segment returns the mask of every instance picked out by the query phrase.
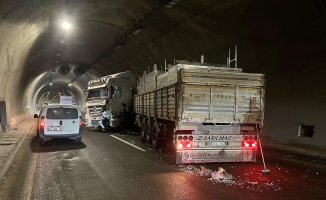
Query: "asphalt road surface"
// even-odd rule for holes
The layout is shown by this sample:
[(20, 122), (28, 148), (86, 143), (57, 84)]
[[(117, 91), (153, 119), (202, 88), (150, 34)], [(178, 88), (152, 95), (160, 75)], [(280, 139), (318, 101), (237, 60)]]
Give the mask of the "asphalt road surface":
[[(36, 199), (83, 199), (87, 200), (94, 199), (144, 199), (148, 200), (159, 199), (185, 199), (189, 200), (232, 199), (325, 199), (326, 193), (326, 164), (319, 161), (298, 158), (276, 152), (265, 152), (266, 167), (270, 170), (270, 175), (263, 175), (260, 170), (264, 169), (260, 154), (256, 163), (231, 163), (174, 165), (174, 156), (165, 150), (159, 151), (153, 150), (149, 144), (141, 143), (139, 134), (120, 135), (119, 133), (109, 133), (93, 132), (84, 127), (82, 143), (76, 144), (69, 140), (59, 139), (49, 141), (43, 146), (38, 146), (35, 126), (34, 126), (16, 156), (12, 165), (0, 185), (0, 199)], [(225, 180), (219, 182), (211, 178), (211, 173), (217, 171), (220, 166), (226, 170)]]

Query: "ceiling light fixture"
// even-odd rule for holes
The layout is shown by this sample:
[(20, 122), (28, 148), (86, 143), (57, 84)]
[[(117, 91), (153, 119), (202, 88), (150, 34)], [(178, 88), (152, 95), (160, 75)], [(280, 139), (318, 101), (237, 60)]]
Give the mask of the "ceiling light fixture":
[(63, 28), (67, 29), (67, 30), (71, 28), (71, 24), (69, 22), (65, 21), (62, 23)]
[(171, 0), (165, 7), (167, 8), (171, 8), (175, 5), (177, 5), (175, 4), (181, 0)]
[(133, 34), (134, 35), (135, 35), (141, 32), (142, 30), (143, 29), (138, 29), (134, 31)]

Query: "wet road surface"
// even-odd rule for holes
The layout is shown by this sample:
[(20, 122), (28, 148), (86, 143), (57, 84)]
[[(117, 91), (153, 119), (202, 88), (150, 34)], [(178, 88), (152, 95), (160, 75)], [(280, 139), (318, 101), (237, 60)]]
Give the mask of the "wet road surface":
[[(161, 151), (154, 151), (149, 144), (141, 143), (139, 134), (121, 135), (117, 133), (109, 133), (93, 132), (84, 127), (82, 143), (76, 144), (69, 140), (59, 139), (49, 141), (43, 146), (38, 146), (35, 127), (34, 126), (16, 156), (13, 163), (4, 179), (0, 182), (0, 199), (112, 199), (312, 199), (323, 199), (326, 195), (325, 187), (326, 171), (326, 163), (305, 159), (300, 159), (276, 152), (265, 152), (266, 167), (270, 170), (270, 175), (263, 175), (260, 171), (264, 168), (259, 154), (257, 163), (228, 163), (208, 164), (174, 165), (174, 155)], [(231, 178), (220, 182), (211, 178), (211, 173), (215, 171), (221, 166)]]

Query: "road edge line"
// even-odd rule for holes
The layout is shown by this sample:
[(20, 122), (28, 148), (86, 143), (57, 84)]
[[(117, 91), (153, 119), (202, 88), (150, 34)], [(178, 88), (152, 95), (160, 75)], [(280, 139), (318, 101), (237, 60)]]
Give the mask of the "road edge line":
[(145, 152), (146, 150), (141, 148), (137, 146), (122, 139), (113, 135), (109, 135), (112, 137), (125, 143), (141, 151)]

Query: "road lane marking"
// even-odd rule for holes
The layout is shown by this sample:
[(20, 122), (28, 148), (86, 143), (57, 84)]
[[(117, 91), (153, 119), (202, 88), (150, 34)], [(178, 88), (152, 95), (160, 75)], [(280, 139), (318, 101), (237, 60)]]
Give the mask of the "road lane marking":
[(119, 140), (137, 149), (143, 151), (147, 151), (137, 146), (122, 139), (113, 135), (109, 135), (112, 136), (114, 138)]

